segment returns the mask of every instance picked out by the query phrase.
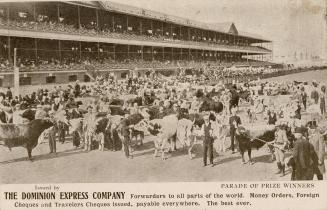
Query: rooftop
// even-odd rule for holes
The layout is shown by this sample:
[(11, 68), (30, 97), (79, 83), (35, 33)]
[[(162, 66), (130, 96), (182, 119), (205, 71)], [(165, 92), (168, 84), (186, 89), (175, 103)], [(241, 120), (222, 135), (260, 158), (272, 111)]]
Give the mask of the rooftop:
[(264, 38), (259, 35), (249, 33), (241, 31), (238, 31), (234, 23), (233, 22), (215, 23), (206, 23), (188, 19), (155, 11), (141, 8), (124, 4), (114, 2), (110, 1), (85, 1), (81, 2), (80, 0), (76, 2), (88, 6), (102, 7), (104, 9), (108, 11), (112, 11), (147, 18), (164, 21), (186, 26), (208, 30), (229, 34), (236, 35), (265, 42), (270, 42), (270, 40)]

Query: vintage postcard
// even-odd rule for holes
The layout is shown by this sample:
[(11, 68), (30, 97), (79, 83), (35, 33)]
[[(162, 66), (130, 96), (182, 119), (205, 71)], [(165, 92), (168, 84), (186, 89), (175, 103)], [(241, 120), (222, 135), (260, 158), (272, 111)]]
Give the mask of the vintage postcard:
[(166, 208), (183, 209), (327, 209), (325, 163), (327, 148), (327, 0), (110, 0), (106, 1), (0, 1), (0, 210), (15, 209), (158, 209)]

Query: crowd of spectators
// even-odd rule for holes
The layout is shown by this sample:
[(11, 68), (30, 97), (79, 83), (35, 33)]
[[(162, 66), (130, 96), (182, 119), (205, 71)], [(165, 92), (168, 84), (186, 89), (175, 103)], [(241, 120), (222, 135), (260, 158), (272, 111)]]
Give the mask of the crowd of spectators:
[(235, 43), (235, 44), (204, 38), (204, 36), (201, 40), (193, 38), (189, 41), (180, 39), (175, 35), (167, 36), (155, 34), (151, 31), (144, 34), (137, 33), (133, 31), (127, 30), (123, 30), (118, 27), (109, 28), (111, 27), (98, 27), (96, 23), (92, 21), (92, 24), (71, 25), (60, 22), (52, 21), (47, 21), (47, 20), (38, 18), (38, 21), (34, 21), (12, 20), (6, 21), (0, 17), (0, 26), (7, 27), (12, 29), (27, 30), (33, 30), (45, 32), (65, 33), (70, 34), (75, 34), (89, 36), (97, 36), (109, 38), (122, 39), (145, 41), (151, 41), (167, 43), (175, 43), (189, 45), (219, 47), (227, 49), (250, 50), (254, 50), (258, 51), (267, 52), (267, 49), (261, 47), (247, 45), (243, 43)]
[[(21, 71), (51, 71), (74, 70), (84, 70), (92, 72), (100, 70), (111, 70), (115, 69), (136, 70), (149, 69), (147, 70), (156, 69), (163, 69), (167, 70), (172, 69), (180, 69), (185, 71), (186, 76), (190, 74), (199, 76), (203, 75), (210, 76), (210, 79), (220, 79), (231, 78), (233, 79), (245, 77), (252, 77), (266, 75), (273, 73), (283, 72), (292, 70), (295, 68), (274, 68), (270, 66), (271, 63), (260, 61), (252, 61), (241, 60), (237, 62), (201, 61), (196, 62), (194, 61), (162, 61), (156, 60), (150, 61), (134, 59), (127, 59), (119, 61), (108, 58), (100, 60), (86, 58), (82, 60), (66, 57), (61, 60), (55, 58), (43, 59), (32, 60), (25, 57), (19, 57), (17, 60), (17, 65)], [(0, 58), (0, 72), (5, 72), (12, 71), (12, 66), (7, 59)]]

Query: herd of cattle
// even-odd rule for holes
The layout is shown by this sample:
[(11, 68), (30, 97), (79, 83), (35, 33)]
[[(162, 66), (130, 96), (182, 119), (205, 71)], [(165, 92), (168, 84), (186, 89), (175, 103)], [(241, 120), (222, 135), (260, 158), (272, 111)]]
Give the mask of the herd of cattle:
[[(215, 120), (217, 115), (223, 111), (224, 107), (222, 103), (213, 99), (215, 95), (201, 95), (198, 99), (200, 103), (199, 113), (189, 113), (187, 109), (180, 108), (179, 111), (173, 110), (170, 106), (170, 110), (160, 114), (159, 107), (155, 105), (147, 106), (143, 106), (142, 101), (137, 98), (132, 99), (142, 107), (137, 114), (125, 115), (129, 112), (123, 109), (123, 101), (118, 99), (112, 100), (107, 104), (111, 112), (100, 112), (96, 113), (96, 121), (91, 125), (85, 124), (84, 117), (73, 119), (69, 116), (69, 110), (66, 110), (64, 118), (35, 119), (35, 110), (31, 109), (27, 109), (20, 115), (29, 123), (23, 124), (9, 124), (11, 123), (0, 124), (0, 143), (9, 148), (23, 146), (27, 149), (29, 159), (32, 159), (32, 151), (38, 144), (40, 136), (47, 136), (42, 134), (50, 128), (60, 122), (66, 125), (70, 133), (75, 135), (83, 142), (87, 126), (94, 126), (94, 145), (96, 146), (98, 140), (95, 136), (101, 134), (104, 143), (104, 147), (108, 147), (110, 138), (115, 138), (115, 141), (119, 143), (121, 150), (123, 138), (121, 134), (122, 126), (129, 126), (131, 143), (128, 145), (132, 147), (136, 145), (140, 142), (142, 144), (145, 135), (154, 135), (154, 155), (157, 156), (158, 152), (161, 152), (161, 158), (165, 160), (165, 153), (169, 144), (169, 150), (176, 150), (176, 142), (179, 142), (182, 147), (186, 149), (190, 158), (192, 158), (192, 148), (196, 144), (197, 140), (202, 138), (203, 134), (201, 134), (200, 129), (204, 123), (203, 116), (211, 114)], [(251, 133), (248, 137), (253, 148), (259, 148), (265, 145), (264, 141), (269, 142), (274, 140), (275, 126), (270, 126), (260, 125), (256, 127), (252, 125), (248, 130), (257, 130)], [(219, 141), (229, 135), (229, 124), (216, 126), (215, 125), (213, 134)], [(295, 139), (292, 134), (290, 125), (286, 124), (287, 134), (291, 143)], [(247, 92), (240, 92), (238, 98), (248, 99), (249, 93)], [(238, 107), (238, 99), (231, 104)]]
[[(97, 113), (97, 119), (92, 126), (94, 127), (94, 136), (101, 134), (104, 139), (104, 147), (108, 147), (109, 138), (116, 138), (115, 141), (119, 143), (121, 150), (123, 138), (120, 134), (123, 126), (128, 126), (130, 131), (131, 138), (130, 147), (136, 146), (139, 143), (143, 144), (143, 139), (145, 135), (154, 135), (154, 157), (161, 151), (161, 158), (165, 160), (165, 152), (167, 152), (167, 148), (172, 151), (176, 150), (176, 142), (178, 141), (183, 148), (187, 150), (189, 157), (192, 158), (192, 148), (203, 134), (199, 132), (204, 122), (203, 116), (210, 114), (214, 116), (223, 110), (223, 105), (219, 102), (215, 102), (209, 99), (203, 99), (200, 110), (203, 112), (190, 114), (185, 110), (181, 110), (179, 113), (169, 112), (164, 116), (158, 117), (159, 107), (143, 107), (139, 113), (126, 116), (126, 112), (115, 105), (109, 106), (112, 114), (102, 113)], [(0, 124), (0, 142), (9, 148), (23, 146), (27, 149), (29, 159), (32, 160), (32, 151), (38, 144), (41, 136), (47, 136), (42, 133), (61, 121), (66, 123), (70, 133), (76, 134), (83, 141), (86, 130), (84, 129), (89, 125), (83, 126), (84, 118), (69, 119), (69, 115), (65, 115), (65, 119), (34, 119), (35, 110), (27, 109), (20, 115), (30, 122), (23, 124)], [(264, 145), (263, 140), (268, 142), (273, 141), (275, 128), (270, 126), (261, 126), (260, 132), (256, 132), (255, 136), (248, 137), (252, 139), (251, 143), (254, 148), (258, 148)], [(222, 135), (229, 135), (229, 125), (215, 126), (213, 134), (218, 140), (224, 138)], [(98, 144), (95, 137), (93, 146)], [(126, 123), (122, 124), (123, 119)], [(287, 133), (291, 136), (291, 132)]]

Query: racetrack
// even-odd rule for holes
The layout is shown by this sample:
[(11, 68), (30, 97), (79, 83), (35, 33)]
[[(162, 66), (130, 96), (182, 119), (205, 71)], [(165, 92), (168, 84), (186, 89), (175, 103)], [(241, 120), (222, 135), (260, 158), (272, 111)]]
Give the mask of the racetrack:
[(318, 82), (322, 82), (326, 84), (327, 84), (327, 69), (325, 69), (321, 70), (311, 71), (299, 73), (276, 77), (265, 79), (262, 81), (299, 81), (304, 82), (306, 81), (311, 82), (314, 80)]
[[(134, 159), (126, 159), (122, 151), (116, 152), (106, 151), (102, 152), (98, 151), (85, 152), (73, 149), (72, 143), (68, 141), (64, 144), (57, 143), (57, 155), (48, 155), (49, 148), (47, 143), (39, 145), (33, 152), (34, 162), (28, 161), (26, 149), (22, 148), (13, 148), (11, 152), (5, 147), (0, 147), (0, 183), (10, 184), (19, 183), (90, 183), (125, 182), (191, 182), (224, 181), (258, 181), (281, 180), (290, 180), (290, 171), (286, 170), (286, 176), (282, 177), (274, 173), (277, 171), (276, 162), (272, 163), (269, 161), (270, 156), (265, 147), (252, 151), (254, 163), (254, 165), (242, 164), (239, 153), (233, 154), (229, 151), (215, 156), (214, 161), (216, 165), (213, 167), (202, 167), (202, 146), (200, 140), (193, 151), (197, 156), (190, 161), (185, 150), (179, 150), (170, 154), (167, 160), (162, 161), (160, 157), (153, 158), (153, 137), (147, 135), (144, 145), (136, 148)], [(327, 71), (315, 71), (275, 78), (273, 80), (281, 79), (286, 80), (291, 79), (300, 81), (301, 77), (309, 81), (313, 79), (321, 81), (327, 80)], [(243, 117), (242, 121), (247, 122)]]

